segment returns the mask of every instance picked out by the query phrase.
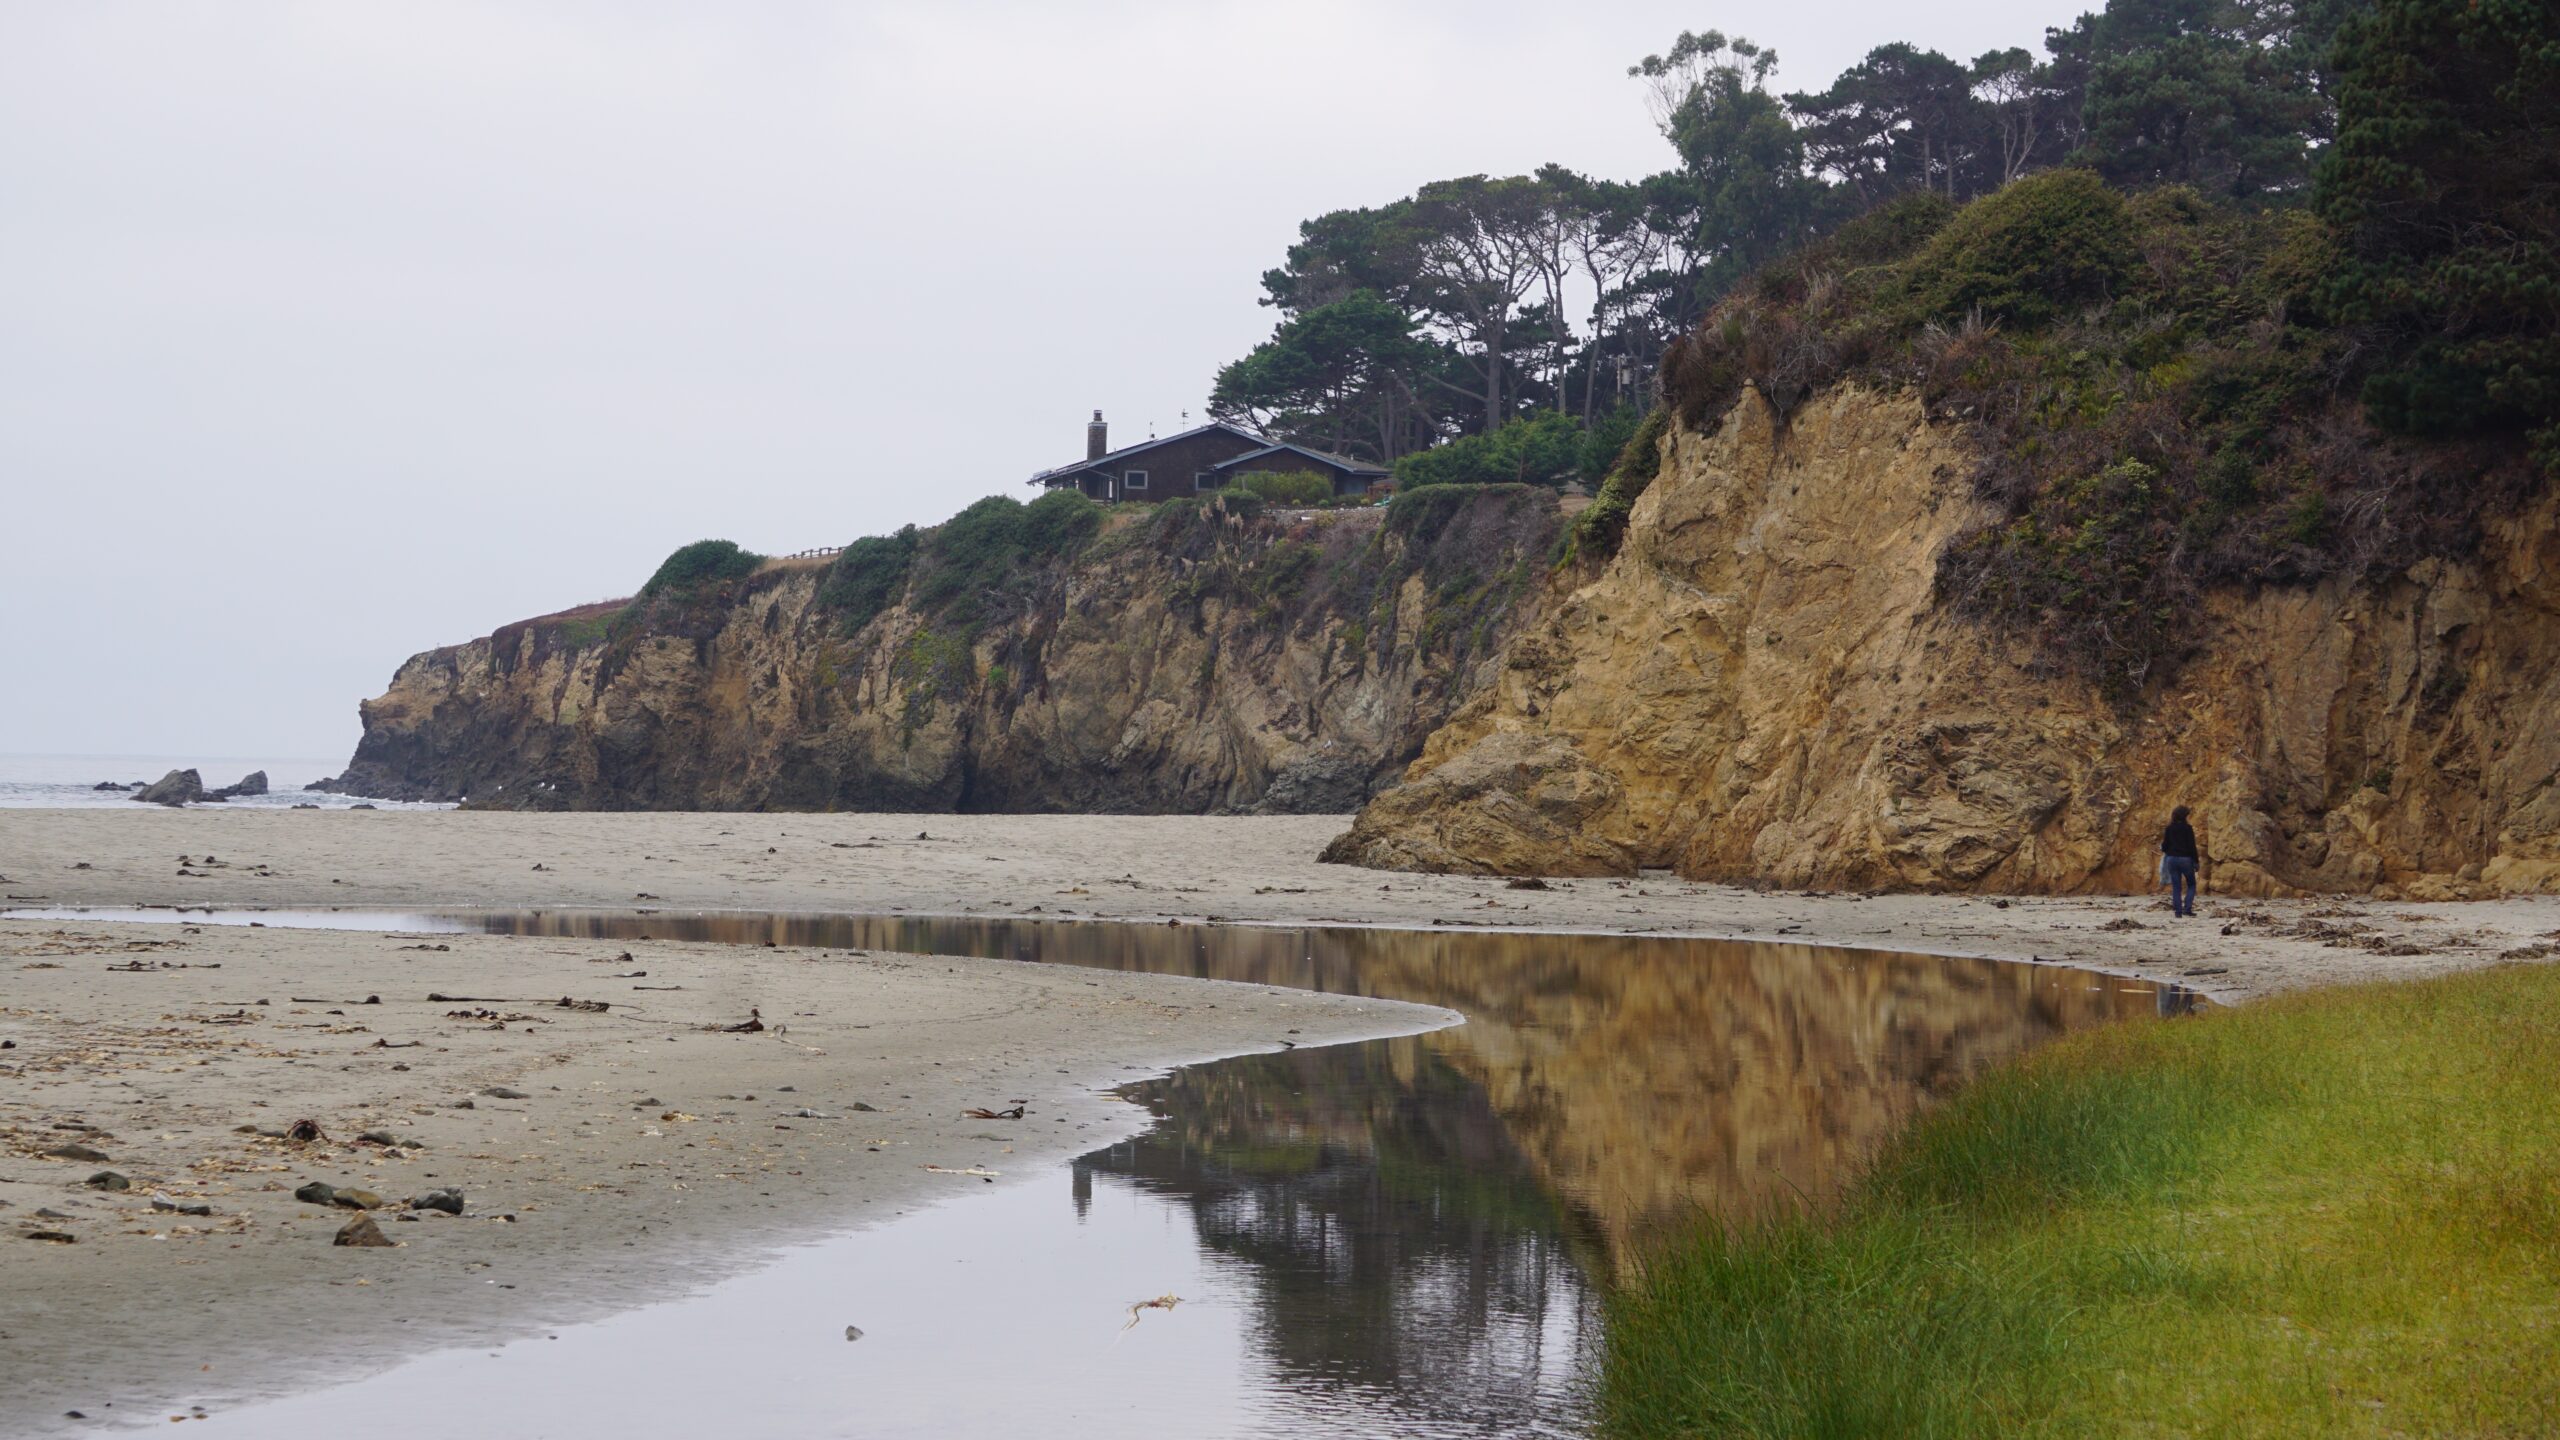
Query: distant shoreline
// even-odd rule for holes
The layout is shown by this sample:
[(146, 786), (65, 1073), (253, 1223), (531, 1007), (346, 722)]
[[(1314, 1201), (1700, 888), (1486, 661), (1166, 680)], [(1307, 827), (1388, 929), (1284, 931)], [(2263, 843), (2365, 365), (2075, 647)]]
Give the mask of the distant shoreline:
[(256, 772), (266, 774), (270, 793), (262, 796), (240, 796), (219, 803), (241, 809), (293, 808), (296, 804), (335, 809), (369, 803), (376, 808), (452, 808), (444, 804), (413, 805), (303, 788), (312, 782), (332, 778), (344, 762), (301, 757), (198, 757), (176, 756), (0, 754), (0, 809), (137, 809), (132, 788), (98, 790), (100, 783), (124, 787), (155, 783), (173, 771), (196, 770), (208, 790), (229, 786)]

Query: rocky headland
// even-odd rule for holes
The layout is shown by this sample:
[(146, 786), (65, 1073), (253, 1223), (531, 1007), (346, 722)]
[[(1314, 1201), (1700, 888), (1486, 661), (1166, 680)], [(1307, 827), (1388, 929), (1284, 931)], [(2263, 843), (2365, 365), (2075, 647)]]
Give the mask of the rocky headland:
[(768, 561), (746, 573), (505, 626), (488, 637), (415, 655), (361, 711), (365, 732), (345, 774), (312, 787), (381, 798), (464, 802), (480, 808), (1345, 813), (1398, 775), (1429, 733), (1487, 681), (1491, 655), (1534, 610), (1560, 522), (1551, 491), (1495, 485), (1389, 510), (1259, 515), (1245, 498), (1106, 512), (1073, 495), (982, 502), (942, 528), (861, 542), (831, 560)]
[(2193, 650), (2170, 681), (2127, 702), (2015, 637), (1956, 612), (1938, 580), (1941, 551), (1993, 519), (1964, 429), (1932, 422), (1920, 398), (1841, 385), (1782, 415), (1754, 388), (1708, 426), (1674, 423), (1613, 559), (1580, 576), (1506, 647), (1492, 684), (1431, 738), (1403, 784), (1372, 801), (1326, 857), (1376, 867), (1448, 872), (1622, 875), (1663, 866), (1695, 879), (1823, 888), (2062, 892), (2135, 889), (2150, 883), (2158, 826), (2172, 805), (2194, 806), (2215, 889), (2239, 895), (2345, 892), (2433, 899), (2560, 887), (2560, 671), (2560, 516), (2550, 495), (2486, 522), (2473, 554), (2329, 577), (2313, 585), (2214, 590), (2177, 622)]

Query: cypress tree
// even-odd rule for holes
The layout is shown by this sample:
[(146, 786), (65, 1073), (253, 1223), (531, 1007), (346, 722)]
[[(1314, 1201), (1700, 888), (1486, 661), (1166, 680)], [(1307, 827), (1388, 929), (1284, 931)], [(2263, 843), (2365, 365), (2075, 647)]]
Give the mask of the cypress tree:
[(2363, 399), (2374, 422), (2402, 432), (2436, 435), (2522, 430), (2531, 433), (2544, 468), (2560, 475), (2560, 7), (2549, 0), (2377, 0), (2341, 26), (2333, 59), (2339, 106), (2337, 139), (2320, 165), (2315, 203), (2340, 238), (2346, 258), (2326, 289), (2335, 319), (2372, 328), (2382, 352), (2365, 380)]

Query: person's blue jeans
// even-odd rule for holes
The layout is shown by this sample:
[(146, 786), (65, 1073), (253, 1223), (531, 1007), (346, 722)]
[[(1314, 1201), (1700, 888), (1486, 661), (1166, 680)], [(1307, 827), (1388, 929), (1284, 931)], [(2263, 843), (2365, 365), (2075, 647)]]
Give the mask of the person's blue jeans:
[(2174, 915), (2191, 916), (2194, 912), (2198, 870), (2198, 861), (2195, 857), (2169, 856), (2164, 858), (2163, 868), (2170, 885)]

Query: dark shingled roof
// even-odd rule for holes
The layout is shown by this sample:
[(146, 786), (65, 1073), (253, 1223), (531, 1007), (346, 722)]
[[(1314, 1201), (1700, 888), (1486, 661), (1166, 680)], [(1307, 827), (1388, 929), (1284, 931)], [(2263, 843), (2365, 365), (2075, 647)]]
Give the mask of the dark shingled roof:
[(1061, 481), (1086, 471), (1102, 468), (1161, 446), (1213, 431), (1224, 431), (1246, 440), (1270, 446), (1269, 438), (1227, 422), (1213, 421), (1169, 436), (1152, 437), (1143, 442), (1106, 453), (1102, 456), (1036, 472), (1026, 483), (1036, 485)]
[(1352, 474), (1384, 476), (1392, 473), (1388, 467), (1288, 442), (1278, 442), (1256, 451), (1212, 465), (1212, 470), (1226, 470), (1284, 452), (1296, 454)]

